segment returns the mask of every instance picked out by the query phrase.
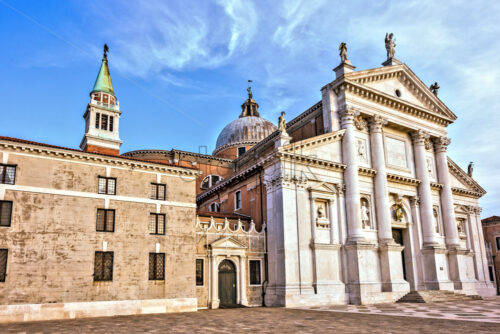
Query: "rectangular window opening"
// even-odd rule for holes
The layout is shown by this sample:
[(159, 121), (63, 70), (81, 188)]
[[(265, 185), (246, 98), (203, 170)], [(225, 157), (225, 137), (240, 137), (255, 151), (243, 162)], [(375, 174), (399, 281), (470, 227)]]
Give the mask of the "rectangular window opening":
[(102, 116), (101, 114), (101, 129), (106, 130), (108, 129), (108, 116), (103, 114)]
[(149, 280), (164, 280), (165, 278), (165, 253), (149, 253)]
[(13, 202), (11, 201), (0, 201), (0, 226), (5, 227), (9, 227), (11, 224), (12, 212), (12, 208)]
[(196, 286), (203, 286), (204, 284), (204, 260), (202, 259), (196, 259)]
[(249, 261), (250, 273), (250, 285), (260, 285), (261, 283), (261, 261), (259, 260), (251, 260)]
[(236, 191), (235, 194), (235, 210), (237, 210), (241, 208), (241, 191)]
[(109, 131), (113, 132), (111, 131), (113, 131), (113, 126), (114, 118), (115, 117), (111, 116), (109, 118)]
[(150, 198), (156, 200), (165, 200), (166, 198), (166, 184), (152, 183), (151, 182), (150, 193)]
[(5, 282), (7, 274), (7, 268), (8, 250), (6, 249), (0, 249), (0, 282)]
[(112, 281), (113, 275), (113, 262), (114, 252), (109, 252), (95, 251), (94, 274), (94, 281)]
[(101, 114), (100, 113), (96, 113), (95, 126), (96, 129), (99, 129), (100, 121)]
[(97, 216), (96, 231), (101, 232), (114, 232), (115, 222), (115, 210), (113, 209), (97, 209)]
[(116, 178), (99, 176), (98, 179), (98, 193), (101, 194), (116, 195)]
[(16, 168), (16, 166), (14, 165), (0, 164), (0, 184), (15, 184)]
[(159, 235), (164, 235), (165, 233), (165, 214), (157, 213), (152, 213), (150, 214), (149, 227), (149, 232), (150, 234)]

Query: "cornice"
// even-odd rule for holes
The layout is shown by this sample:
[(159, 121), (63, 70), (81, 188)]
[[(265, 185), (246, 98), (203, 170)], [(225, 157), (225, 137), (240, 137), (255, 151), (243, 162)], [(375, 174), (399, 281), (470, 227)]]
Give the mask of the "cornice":
[(377, 171), (375, 169), (366, 167), (358, 167), (358, 173), (359, 175), (368, 176), (372, 177), (376, 175)]
[(398, 98), (377, 90), (346, 79), (341, 84), (337, 86), (337, 94), (341, 90), (347, 91), (353, 94), (355, 94), (364, 98), (386, 106), (399, 111), (440, 125), (446, 126), (454, 122), (451, 118), (434, 113), (412, 103)]
[(387, 176), (388, 181), (400, 184), (403, 184), (415, 186), (419, 185), (422, 182), (418, 179), (417, 179), (405, 176), (394, 174), (392, 174), (388, 173)]
[(456, 187), (452, 187), (452, 192), (453, 194), (465, 196), (475, 198), (479, 198), (483, 196), (484, 194), (480, 192), (473, 191), (466, 189)]
[(214, 155), (224, 150), (229, 148), (236, 147), (243, 145), (255, 145), (259, 143), (261, 141), (257, 141), (247, 140), (245, 141), (243, 141), (233, 142), (229, 144), (225, 144), (217, 148), (213, 151), (213, 155)]
[(473, 179), (464, 171), (453, 161), (448, 157), (447, 159), (448, 163), (448, 167), (455, 173), (453, 174), (457, 176), (465, 183), (473, 188), (475, 192), (479, 193), (482, 196), (486, 194), (486, 191)]
[(131, 151), (121, 154), (121, 156), (125, 156), (130, 157), (140, 156), (146, 154), (157, 154), (168, 155), (176, 153), (202, 158), (210, 160), (216, 160), (216, 161), (232, 163), (234, 160), (223, 158), (217, 157), (212, 155), (208, 155), (199, 153), (185, 151), (173, 149), (171, 150), (150, 150), (146, 149), (144, 150), (137, 150)]
[(297, 150), (301, 150), (305, 148), (308, 148), (319, 145), (340, 140), (343, 136), (346, 130), (344, 129), (333, 132), (331, 132), (317, 136), (309, 138), (296, 142), (286, 145), (279, 149), (285, 152), (290, 152), (292, 153)]
[(311, 165), (316, 166), (322, 168), (329, 169), (337, 171), (343, 171), (347, 166), (344, 164), (309, 156), (297, 154), (295, 153), (278, 151), (277, 156), (282, 160), (292, 160), (297, 161), (303, 163), (307, 165)]
[(436, 190), (441, 190), (443, 187), (443, 185), (439, 183), (435, 182), (432, 182), (430, 183), (431, 189)]
[(305, 111), (300, 114), (296, 117), (287, 123), (287, 131), (293, 131), (294, 128), (301, 123), (301, 121), (305, 119), (316, 111), (320, 110), (321, 112), (322, 110), (322, 101), (320, 101)]
[(75, 159), (83, 161), (110, 164), (117, 166), (125, 166), (133, 168), (137, 168), (162, 172), (167, 172), (175, 174), (198, 176), (201, 173), (197, 170), (191, 168), (179, 167), (141, 160), (134, 161), (130, 158), (117, 156), (116, 157), (105, 155), (82, 152), (61, 148), (62, 149), (12, 142), (0, 142), (0, 148), (11, 149), (9, 150), (25, 152), (36, 155), (40, 155), (68, 160)]

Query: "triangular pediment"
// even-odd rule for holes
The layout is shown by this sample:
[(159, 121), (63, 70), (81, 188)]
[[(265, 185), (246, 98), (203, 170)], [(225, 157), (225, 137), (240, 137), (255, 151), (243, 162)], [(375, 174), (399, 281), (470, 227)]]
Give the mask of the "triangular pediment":
[(452, 188), (468, 190), (469, 191), (475, 192), (479, 194), (484, 195), (486, 192), (478, 183), (463, 170), (454, 162), (448, 157), (448, 164), (450, 176), (450, 180)]
[(330, 195), (336, 193), (337, 191), (335, 185), (331, 183), (326, 182), (322, 182), (322, 183), (315, 185), (309, 188), (309, 189), (311, 192), (328, 194)]
[(389, 104), (401, 103), (406, 104), (410, 107), (415, 107), (418, 109), (423, 109), (436, 116), (444, 118), (450, 121), (454, 121), (457, 117), (427, 86), (427, 85), (420, 80), (409, 67), (404, 64), (390, 66), (349, 73), (345, 75), (345, 81), (355, 84), (360, 87), (366, 88), (372, 93), (378, 93), (393, 101)]
[(211, 243), (210, 246), (213, 249), (219, 248), (230, 249), (245, 249), (248, 247), (247, 246), (240, 242), (230, 237), (226, 237), (219, 239)]

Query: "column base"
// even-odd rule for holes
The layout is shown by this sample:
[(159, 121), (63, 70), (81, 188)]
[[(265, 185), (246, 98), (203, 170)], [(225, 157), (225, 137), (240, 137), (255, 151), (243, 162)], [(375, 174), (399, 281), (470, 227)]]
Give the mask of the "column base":
[(210, 308), (213, 309), (218, 309), (220, 304), (220, 300), (216, 299), (218, 300), (212, 300), (210, 303)]
[(449, 278), (449, 272), (447, 256), (448, 250), (442, 245), (431, 243), (425, 243), (422, 249), (422, 253), (424, 265), (424, 274), (425, 272), (424, 282), (426, 290), (447, 290), (454, 291), (454, 283)]
[(396, 243), (392, 240), (387, 240), (386, 242), (379, 245), (379, 252), (382, 283), (382, 292), (393, 292), (400, 291), (398, 292), (410, 291), (410, 287), (408, 282), (404, 280), (402, 251), (403, 251), (404, 247)]

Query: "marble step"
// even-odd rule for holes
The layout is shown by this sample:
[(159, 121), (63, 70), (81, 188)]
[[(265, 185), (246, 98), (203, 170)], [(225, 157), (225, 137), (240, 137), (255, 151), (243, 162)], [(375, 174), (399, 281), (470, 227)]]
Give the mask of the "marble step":
[(467, 295), (450, 291), (430, 290), (425, 291), (412, 291), (407, 294), (398, 300), (397, 302), (402, 303), (432, 303), (436, 302), (457, 301), (482, 300), (482, 297), (475, 295)]

